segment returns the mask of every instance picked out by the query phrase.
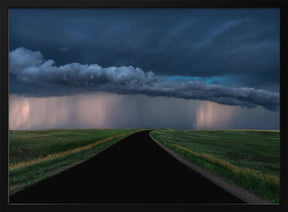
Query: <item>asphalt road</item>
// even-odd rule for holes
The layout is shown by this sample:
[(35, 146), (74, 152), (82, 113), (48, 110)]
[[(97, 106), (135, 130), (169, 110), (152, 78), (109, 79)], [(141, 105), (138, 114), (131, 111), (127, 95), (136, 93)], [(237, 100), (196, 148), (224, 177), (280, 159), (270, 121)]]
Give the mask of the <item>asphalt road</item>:
[(23, 191), (16, 193), (10, 197), (10, 203), (218, 203), (222, 204), (237, 203), (243, 202), (186, 167), (171, 156), (156, 144), (149, 136), (149, 131), (134, 134), (124, 139), (87, 161), (56, 176), (47, 179)]

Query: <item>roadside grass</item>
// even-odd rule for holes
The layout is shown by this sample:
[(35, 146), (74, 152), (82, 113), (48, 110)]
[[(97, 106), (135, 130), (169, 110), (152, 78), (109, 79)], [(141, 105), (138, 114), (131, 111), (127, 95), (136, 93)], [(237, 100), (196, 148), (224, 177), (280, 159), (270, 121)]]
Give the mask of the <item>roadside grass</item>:
[[(129, 135), (142, 130), (119, 129), (108, 130), (56, 130), (34, 131), (10, 131), (9, 134), (9, 183), (9, 196), (50, 176), (55, 175), (76, 165), (89, 159)], [(31, 153), (26, 155), (22, 153), (25, 151)], [(18, 159), (22, 157), (22, 161)]]
[(279, 203), (280, 191), (280, 138), (279, 131), (233, 130), (155, 130), (151, 132), (153, 137), (171, 149), (183, 158), (197, 166), (209, 172), (222, 178), (227, 182), (241, 187), (267, 201), (274, 203)]
[(9, 130), (9, 166), (13, 166), (21, 162), (30, 161), (36, 159), (45, 157), (51, 154), (62, 152), (90, 144), (102, 139), (115, 135), (131, 131), (136, 132), (136, 130), (122, 129), (87, 129), (83, 130), (46, 130), (24, 131), (19, 131)]

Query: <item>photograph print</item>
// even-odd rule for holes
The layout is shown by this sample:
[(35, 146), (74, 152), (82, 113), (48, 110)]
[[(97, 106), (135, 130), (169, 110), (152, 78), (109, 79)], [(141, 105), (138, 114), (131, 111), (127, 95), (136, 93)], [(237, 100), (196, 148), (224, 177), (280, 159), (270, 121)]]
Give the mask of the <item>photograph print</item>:
[(230, 204), (279, 205), (280, 198), (280, 8), (205, 8), (33, 8), (9, 8), (9, 195), (9, 204), (112, 204), (116, 203), (135, 204)]

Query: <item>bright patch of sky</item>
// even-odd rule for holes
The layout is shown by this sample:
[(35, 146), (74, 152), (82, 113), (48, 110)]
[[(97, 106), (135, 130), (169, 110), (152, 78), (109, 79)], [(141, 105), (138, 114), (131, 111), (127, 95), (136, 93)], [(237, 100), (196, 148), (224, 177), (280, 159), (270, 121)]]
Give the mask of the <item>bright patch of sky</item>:
[(206, 77), (202, 77), (180, 76), (169, 76), (164, 78), (167, 81), (185, 81), (183, 82), (192, 81), (201, 81), (206, 83), (207, 84), (215, 84), (228, 85), (232, 86), (233, 85), (235, 86), (238, 82), (239, 84), (239, 78), (241, 77), (231, 76), (218, 76)]

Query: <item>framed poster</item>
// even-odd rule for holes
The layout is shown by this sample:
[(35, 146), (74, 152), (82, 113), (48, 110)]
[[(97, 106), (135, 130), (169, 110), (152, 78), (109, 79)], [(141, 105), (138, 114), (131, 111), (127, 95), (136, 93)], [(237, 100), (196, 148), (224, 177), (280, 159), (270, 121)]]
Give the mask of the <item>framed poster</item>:
[(187, 1), (104, 1), (48, 1), (5, 1), (1, 7), (1, 83), (3, 88), (1, 98), (1, 199), (1, 211), (38, 210), (137, 211), (212, 211), (216, 210), (239, 211), (287, 211), (287, 92), (285, 71), (287, 67), (287, 1), (232, 1), (199, 2)]

